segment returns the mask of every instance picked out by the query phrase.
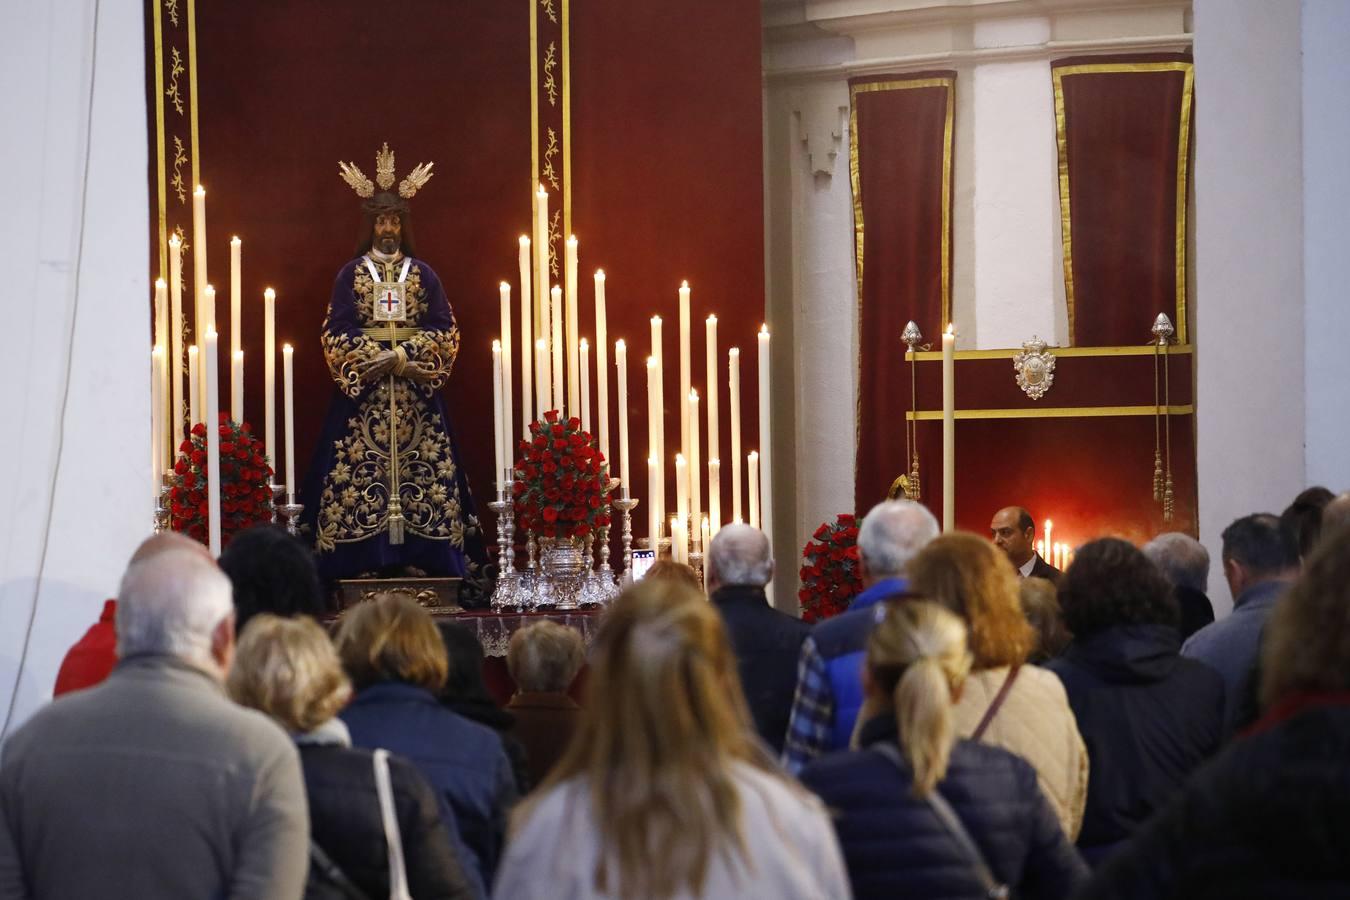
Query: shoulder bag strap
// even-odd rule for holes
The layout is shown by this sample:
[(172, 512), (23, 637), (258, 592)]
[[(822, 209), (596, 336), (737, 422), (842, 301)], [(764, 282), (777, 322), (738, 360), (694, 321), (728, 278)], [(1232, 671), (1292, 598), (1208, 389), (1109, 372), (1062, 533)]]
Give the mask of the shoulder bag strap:
[(370, 900), (367, 894), (354, 883), (350, 879), (322, 848), (319, 844), (311, 839), (310, 844), (310, 853), (311, 869), (330, 883), (337, 887), (348, 900)]
[(397, 819), (388, 760), (388, 750), (376, 749), (373, 755), (373, 763), (388, 851), (390, 895), (391, 900), (412, 900), (407, 879), (400, 831)]
[(970, 739), (979, 742), (1004, 702), (1022, 666), (1018, 664), (1011, 667), (999, 691), (975, 729), (971, 735)]
[[(963, 855), (967, 857), (977, 878), (986, 892), (985, 896), (991, 900), (1006, 900), (1010, 895), (1007, 886), (998, 882), (987, 864), (983, 855), (949, 803), (934, 789), (924, 798), (945, 829), (958, 845)], [(885, 740), (868, 747), (890, 761), (907, 774), (910, 769), (902, 759), (896, 746)]]

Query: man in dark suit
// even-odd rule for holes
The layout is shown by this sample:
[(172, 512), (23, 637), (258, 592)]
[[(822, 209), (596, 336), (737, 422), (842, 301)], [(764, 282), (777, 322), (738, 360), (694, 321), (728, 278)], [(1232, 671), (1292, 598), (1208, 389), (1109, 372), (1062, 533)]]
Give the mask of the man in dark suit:
[(1039, 577), (1058, 584), (1062, 576), (1060, 571), (1042, 559), (1035, 550), (1035, 523), (1028, 511), (1021, 507), (1014, 506), (1000, 509), (992, 519), (990, 527), (991, 539), (1009, 558), (1022, 577)]
[(777, 756), (782, 750), (797, 679), (797, 664), (803, 642), (811, 627), (797, 618), (774, 609), (768, 603), (764, 587), (772, 580), (774, 565), (767, 537), (758, 529), (741, 523), (724, 526), (710, 543), (705, 580), (710, 598), (723, 618), (735, 653), (744, 693), (757, 730)]

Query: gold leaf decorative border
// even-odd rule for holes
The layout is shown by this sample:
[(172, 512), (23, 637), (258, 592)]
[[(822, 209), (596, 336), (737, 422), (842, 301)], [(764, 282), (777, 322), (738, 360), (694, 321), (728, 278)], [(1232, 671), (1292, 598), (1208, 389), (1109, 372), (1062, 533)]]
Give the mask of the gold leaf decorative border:
[[(158, 277), (168, 279), (168, 236), (173, 232), (184, 238), (191, 211), (187, 201), (191, 189), (200, 179), (200, 156), (197, 107), (196, 70), (195, 0), (154, 0), (152, 6), (154, 45), (157, 210), (158, 216)], [(170, 198), (177, 199), (177, 205), (171, 206)], [(185, 254), (185, 264), (189, 263), (191, 256)]]

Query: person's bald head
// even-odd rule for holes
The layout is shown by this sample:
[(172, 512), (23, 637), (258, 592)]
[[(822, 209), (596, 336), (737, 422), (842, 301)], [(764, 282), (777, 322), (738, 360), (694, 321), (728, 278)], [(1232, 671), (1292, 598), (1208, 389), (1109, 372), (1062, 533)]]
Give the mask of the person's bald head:
[(735, 586), (763, 587), (772, 580), (774, 568), (770, 545), (766, 535), (759, 529), (744, 523), (732, 523), (722, 527), (711, 541), (708, 553), (706, 581), (709, 595), (722, 587)]
[(1019, 568), (1027, 563), (1034, 553), (1035, 523), (1029, 512), (1020, 506), (1010, 506), (999, 510), (994, 516), (990, 525), (990, 536), (994, 544), (1007, 555), (1015, 567)]
[(210, 552), (206, 546), (179, 533), (168, 531), (153, 536), (143, 541), (133, 553), (128, 563), (129, 567), (153, 558), (159, 554), (171, 551), (181, 551), (200, 554), (210, 561)]

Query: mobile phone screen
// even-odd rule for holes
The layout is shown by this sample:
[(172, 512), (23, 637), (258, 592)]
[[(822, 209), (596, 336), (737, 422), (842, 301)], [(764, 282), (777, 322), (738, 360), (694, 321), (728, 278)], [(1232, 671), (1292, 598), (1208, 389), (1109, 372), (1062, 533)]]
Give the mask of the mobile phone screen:
[(643, 578), (656, 560), (656, 551), (648, 549), (634, 549), (632, 553), (632, 580), (635, 582)]

